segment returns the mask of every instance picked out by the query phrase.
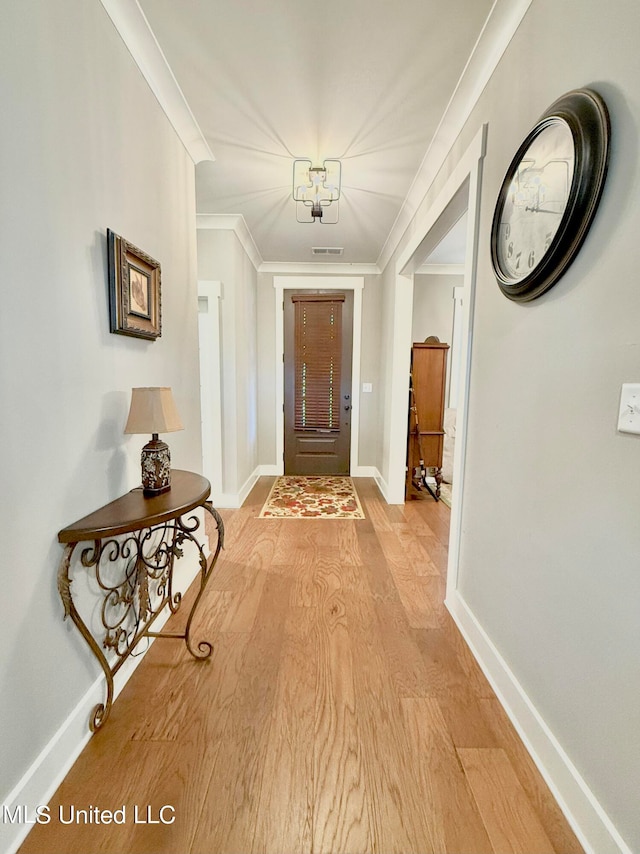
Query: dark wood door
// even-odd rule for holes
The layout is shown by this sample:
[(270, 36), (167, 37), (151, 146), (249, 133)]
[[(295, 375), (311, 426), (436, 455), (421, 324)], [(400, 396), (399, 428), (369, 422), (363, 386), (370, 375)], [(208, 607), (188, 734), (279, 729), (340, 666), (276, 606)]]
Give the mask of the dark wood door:
[(351, 406), (352, 317), (353, 296), (351, 292), (284, 292), (285, 415), (284, 474), (296, 475), (350, 474)]

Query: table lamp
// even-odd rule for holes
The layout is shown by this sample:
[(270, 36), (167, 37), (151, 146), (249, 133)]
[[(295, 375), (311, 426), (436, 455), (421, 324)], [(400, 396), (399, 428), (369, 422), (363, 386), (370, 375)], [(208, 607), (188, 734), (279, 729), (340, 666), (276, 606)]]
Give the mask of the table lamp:
[(175, 405), (171, 388), (167, 387), (132, 388), (131, 404), (127, 422), (124, 430), (124, 434), (137, 434), (152, 433), (152, 439), (143, 447), (141, 455), (143, 493), (149, 497), (170, 490), (171, 480), (170, 454), (168, 445), (158, 438), (158, 434), (176, 431), (184, 429)]

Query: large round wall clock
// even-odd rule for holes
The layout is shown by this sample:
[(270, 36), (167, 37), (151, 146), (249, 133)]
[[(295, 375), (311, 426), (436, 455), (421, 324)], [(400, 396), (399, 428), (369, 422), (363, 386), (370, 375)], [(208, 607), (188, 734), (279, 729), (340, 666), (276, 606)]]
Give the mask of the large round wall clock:
[(492, 263), (499, 287), (508, 298), (517, 301), (528, 301), (538, 297), (556, 283), (576, 255), (594, 216), (602, 191), (607, 169), (610, 129), (607, 109), (599, 95), (587, 88), (568, 92), (552, 104), (523, 141), (512, 161), (503, 181), (494, 213), (491, 234)]

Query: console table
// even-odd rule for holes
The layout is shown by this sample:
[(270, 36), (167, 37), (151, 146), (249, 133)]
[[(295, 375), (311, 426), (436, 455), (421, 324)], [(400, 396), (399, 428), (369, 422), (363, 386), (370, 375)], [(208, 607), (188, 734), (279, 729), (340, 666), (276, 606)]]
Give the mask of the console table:
[[(198, 474), (173, 469), (170, 490), (157, 496), (145, 497), (140, 486), (59, 532), (58, 539), (65, 547), (58, 572), (58, 588), (64, 607), (64, 619), (70, 616), (103, 669), (107, 684), (106, 701), (94, 707), (89, 724), (92, 731), (99, 729), (109, 716), (113, 700), (115, 675), (143, 638), (161, 638), (182, 639), (191, 655), (198, 660), (208, 659), (214, 649), (208, 641), (201, 641), (194, 650), (191, 637), (192, 621), (224, 542), (224, 526), (221, 517), (208, 499), (211, 490), (209, 481)], [(183, 555), (183, 545), (188, 542), (194, 544), (200, 556), (199, 589), (186, 621), (184, 632), (153, 632), (150, 628), (167, 605), (174, 615), (181, 604), (181, 593), (173, 591), (173, 561)], [(102, 634), (102, 647), (111, 653), (109, 662), (98, 641), (77, 610), (72, 593), (71, 560), (77, 545), (84, 542), (93, 543), (80, 552), (81, 567), (93, 568), (102, 600), (99, 610), (102, 625), (95, 634)], [(194, 535), (201, 525), (198, 515), (187, 515), (201, 506), (216, 521), (218, 540), (212, 559), (208, 562), (202, 546)]]

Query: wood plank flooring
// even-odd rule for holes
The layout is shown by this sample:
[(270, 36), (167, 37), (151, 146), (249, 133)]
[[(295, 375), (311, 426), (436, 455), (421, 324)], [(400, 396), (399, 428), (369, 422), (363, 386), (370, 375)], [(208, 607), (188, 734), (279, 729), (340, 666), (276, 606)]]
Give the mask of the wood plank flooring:
[[(371, 480), (356, 480), (366, 520), (274, 520), (257, 518), (273, 479), (263, 477), (241, 510), (225, 511), (226, 546), (201, 606), (196, 639), (207, 638), (216, 644), (210, 662), (194, 662), (180, 643), (157, 640), (116, 702), (105, 728), (93, 737), (52, 799), (50, 825), (36, 825), (21, 848), (22, 854), (250, 854), (394, 854), (548, 854), (577, 854), (582, 850), (443, 605), (450, 509), (431, 500), (414, 501), (403, 507), (387, 507)], [(113, 810), (125, 806), (125, 824), (60, 824), (59, 810), (98, 808)], [(133, 814), (156, 819), (164, 804), (176, 810), (173, 824), (134, 823)]]

